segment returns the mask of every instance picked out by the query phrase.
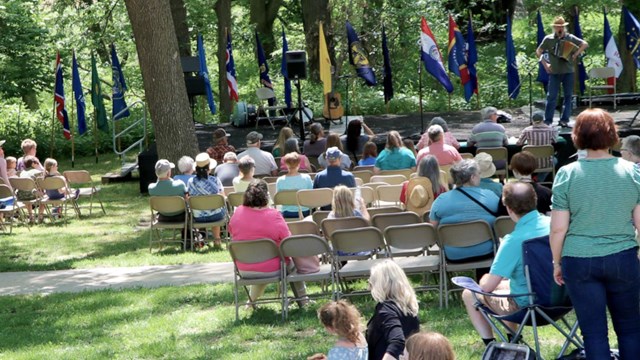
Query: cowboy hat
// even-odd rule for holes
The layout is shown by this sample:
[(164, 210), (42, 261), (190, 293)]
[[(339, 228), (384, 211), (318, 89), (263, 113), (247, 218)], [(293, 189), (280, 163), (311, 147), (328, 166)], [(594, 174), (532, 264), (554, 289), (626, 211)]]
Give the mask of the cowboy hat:
[(201, 153), (197, 155), (195, 159), (196, 167), (200, 167), (201, 168), (206, 167), (208, 166), (210, 170), (211, 169), (215, 168), (217, 164), (216, 160), (211, 158), (210, 157), (208, 153)]
[(407, 195), (407, 199), (406, 206), (408, 211), (412, 211), (421, 215), (430, 210), (432, 204), (434, 200), (434, 196), (431, 181), (425, 177), (417, 177), (409, 180), (406, 193)]
[(551, 25), (555, 27), (556, 26), (565, 26), (569, 25), (569, 23), (565, 21), (564, 17), (560, 16), (557, 16)]

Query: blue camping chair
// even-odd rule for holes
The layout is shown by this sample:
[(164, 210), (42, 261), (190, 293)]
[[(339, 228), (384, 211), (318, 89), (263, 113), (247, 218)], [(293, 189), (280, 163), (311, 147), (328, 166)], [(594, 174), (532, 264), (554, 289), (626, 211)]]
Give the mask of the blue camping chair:
[[(570, 344), (580, 349), (584, 348), (583, 342), (577, 335), (578, 324), (577, 320), (572, 327), (564, 316), (573, 309), (565, 287), (558, 286), (553, 279), (553, 269), (551, 252), (548, 236), (526, 240), (522, 245), (524, 270), (527, 281), (528, 293), (524, 294), (496, 294), (483, 292), (479, 285), (473, 279), (466, 277), (454, 277), (451, 282), (472, 292), (476, 300), (475, 307), (489, 323), (494, 331), (503, 342), (517, 343), (521, 341), (521, 334), (526, 326), (531, 326), (533, 331), (537, 357), (541, 359), (537, 326), (551, 325), (559, 331), (566, 339), (558, 356), (563, 356)], [(512, 314), (502, 315), (495, 314), (492, 310), (479, 301), (477, 294), (487, 296), (512, 297), (528, 297), (529, 305)], [(520, 324), (515, 332), (504, 322), (510, 322)], [(498, 324), (512, 337), (511, 342), (500, 328)]]

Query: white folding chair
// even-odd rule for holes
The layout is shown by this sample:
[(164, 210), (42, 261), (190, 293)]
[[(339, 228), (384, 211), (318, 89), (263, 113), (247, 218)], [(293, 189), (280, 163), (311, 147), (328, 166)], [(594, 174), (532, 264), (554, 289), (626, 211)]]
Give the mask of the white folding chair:
[(262, 120), (268, 120), (273, 130), (275, 130), (274, 121), (279, 120), (286, 120), (288, 124), (288, 118), (284, 112), (287, 106), (273, 105), (269, 105), (269, 100), (272, 99), (275, 101), (275, 94), (273, 90), (269, 88), (265, 87), (261, 87), (256, 90), (256, 94), (260, 102), (259, 110), (258, 111), (258, 115), (262, 112), (266, 115), (265, 116), (257, 116), (256, 123), (256, 128), (258, 127), (258, 123)]

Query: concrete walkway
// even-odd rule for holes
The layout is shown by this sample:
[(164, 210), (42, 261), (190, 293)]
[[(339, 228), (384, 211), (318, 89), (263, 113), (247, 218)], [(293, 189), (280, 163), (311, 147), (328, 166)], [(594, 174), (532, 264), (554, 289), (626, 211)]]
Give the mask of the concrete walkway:
[(221, 263), (198, 264), (188, 265), (171, 265), (128, 267), (100, 268), (73, 270), (25, 272), (12, 272), (0, 273), (0, 296), (30, 294), (49, 294), (59, 292), (77, 292), (108, 289), (118, 289), (144, 287), (175, 286), (197, 284), (233, 282), (233, 266), (231, 262)]

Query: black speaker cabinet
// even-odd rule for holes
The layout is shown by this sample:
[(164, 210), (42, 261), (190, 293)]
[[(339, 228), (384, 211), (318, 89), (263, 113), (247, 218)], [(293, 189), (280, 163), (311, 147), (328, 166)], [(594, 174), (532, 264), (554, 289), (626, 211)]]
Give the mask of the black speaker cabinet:
[(286, 62), (288, 76), (290, 80), (296, 79), (306, 79), (307, 74), (306, 67), (307, 60), (305, 51), (296, 50), (292, 51), (288, 51), (285, 58)]

